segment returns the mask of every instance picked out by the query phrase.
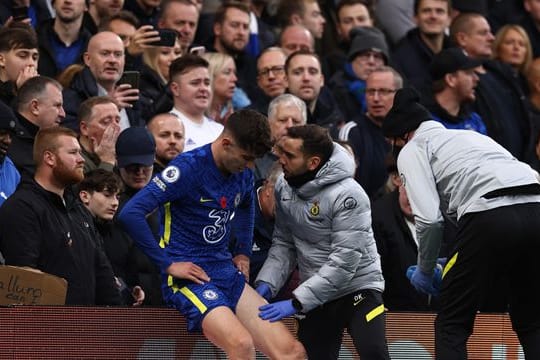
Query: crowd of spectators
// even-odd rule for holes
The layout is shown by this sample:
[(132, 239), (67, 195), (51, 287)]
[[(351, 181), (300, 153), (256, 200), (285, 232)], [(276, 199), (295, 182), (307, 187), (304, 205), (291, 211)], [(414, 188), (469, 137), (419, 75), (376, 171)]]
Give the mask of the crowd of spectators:
[[(395, 91), (405, 86), (415, 86), (432, 117), (448, 128), (473, 130), (491, 137), (518, 159), (540, 171), (540, 2), (536, 1), (363, 0), (319, 1), (307, 0), (200, 1), (190, 0), (5, 0), (0, 5), (0, 246), (6, 264), (35, 267), (68, 278), (68, 304), (111, 304), (162, 305), (158, 271), (116, 221), (116, 212), (176, 156), (216, 140), (232, 112), (247, 107), (267, 115), (274, 142), (290, 127), (307, 123), (326, 127), (334, 139), (349, 144), (357, 163), (355, 178), (369, 196), (373, 209), (373, 226), (386, 282), (385, 303), (390, 310), (434, 310), (438, 303), (416, 293), (404, 275), (408, 266), (416, 264), (417, 247), (414, 220), (390, 148), (380, 128), (393, 103)], [(278, 175), (275, 155), (270, 152), (256, 162), (255, 177), (259, 199), (254, 242), (254, 269), (260, 268), (271, 240), (273, 210), (272, 189)], [(147, 219), (159, 243), (164, 241), (160, 234), (168, 209), (158, 209)], [(453, 241), (453, 223), (448, 221), (441, 257)], [(167, 28), (177, 35), (172, 44), (165, 41)], [(21, 6), (27, 16), (19, 16)]]

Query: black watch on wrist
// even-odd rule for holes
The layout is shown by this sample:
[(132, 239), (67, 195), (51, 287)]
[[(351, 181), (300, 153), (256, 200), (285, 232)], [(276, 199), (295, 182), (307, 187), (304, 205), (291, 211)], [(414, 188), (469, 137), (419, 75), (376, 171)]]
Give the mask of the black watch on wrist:
[(294, 308), (295, 309), (300, 312), (301, 311), (303, 307), (301, 303), (295, 298), (293, 298), (292, 301), (292, 305)]

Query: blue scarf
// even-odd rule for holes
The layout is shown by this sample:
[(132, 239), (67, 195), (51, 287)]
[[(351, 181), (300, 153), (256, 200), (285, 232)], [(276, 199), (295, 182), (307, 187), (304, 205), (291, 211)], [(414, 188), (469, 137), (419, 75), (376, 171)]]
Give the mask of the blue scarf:
[(353, 70), (351, 63), (345, 63), (344, 69), (347, 76), (347, 84), (348, 90), (358, 102), (362, 108), (362, 113), (366, 113), (367, 109), (365, 96), (366, 82), (357, 78), (357, 77)]

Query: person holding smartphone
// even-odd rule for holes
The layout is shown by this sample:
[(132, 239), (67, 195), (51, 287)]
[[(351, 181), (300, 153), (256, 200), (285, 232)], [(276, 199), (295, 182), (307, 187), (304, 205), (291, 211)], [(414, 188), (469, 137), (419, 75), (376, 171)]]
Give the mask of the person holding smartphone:
[(78, 131), (79, 122), (77, 117), (80, 103), (93, 96), (99, 96), (108, 95), (114, 99), (120, 111), (120, 128), (123, 130), (131, 126), (143, 126), (144, 122), (140, 116), (139, 97), (139, 90), (126, 83), (118, 84), (124, 72), (125, 58), (125, 52), (123, 43), (119, 36), (112, 32), (104, 31), (93, 36), (89, 41), (88, 48), (83, 57), (85, 65), (82, 71), (75, 75), (68, 88), (64, 90), (64, 99), (66, 114), (64, 125)]
[(170, 79), (169, 74), (169, 66), (174, 60), (182, 55), (182, 49), (179, 40), (175, 37), (174, 46), (155, 46), (145, 49), (142, 56), (143, 64), (140, 71), (140, 96), (142, 115), (144, 119), (148, 120), (157, 113), (154, 104), (167, 92), (167, 85)]
[(0, 2), (0, 25), (8, 26), (10, 23), (17, 22), (26, 22), (34, 28), (39, 24), (44, 21), (51, 19), (52, 15), (49, 7), (47, 3), (49, 0), (5, 0)]

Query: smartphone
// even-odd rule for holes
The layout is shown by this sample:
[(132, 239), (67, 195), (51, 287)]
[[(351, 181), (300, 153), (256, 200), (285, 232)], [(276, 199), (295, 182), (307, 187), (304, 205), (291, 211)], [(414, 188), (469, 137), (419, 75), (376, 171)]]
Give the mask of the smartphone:
[(15, 6), (12, 8), (12, 12), (13, 20), (16, 21), (21, 21), (27, 19), (29, 16), (28, 11), (29, 13), (29, 7), (25, 6)]
[(129, 84), (133, 88), (139, 89), (139, 84), (140, 74), (138, 71), (124, 71), (120, 79), (118, 80), (117, 85), (125, 84)]
[(192, 47), (189, 51), (190, 53), (198, 56), (202, 56), (205, 52), (206, 51), (204, 46), (194, 46), (196, 47)]
[(156, 42), (151, 43), (148, 45), (158, 46), (173, 47), (175, 44), (178, 36), (176, 31), (172, 29), (158, 29), (160, 40)]

